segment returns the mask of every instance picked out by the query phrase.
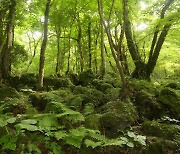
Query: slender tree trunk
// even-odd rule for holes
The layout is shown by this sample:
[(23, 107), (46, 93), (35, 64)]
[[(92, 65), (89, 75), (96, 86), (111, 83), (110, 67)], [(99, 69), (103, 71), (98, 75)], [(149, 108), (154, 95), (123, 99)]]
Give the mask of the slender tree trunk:
[(5, 42), (3, 47), (2, 50), (2, 56), (1, 54), (2, 62), (1, 60), (2, 77), (5, 79), (9, 77), (11, 72), (11, 52), (13, 48), (14, 34), (14, 20), (15, 14), (16, 8), (15, 10), (16, 5), (16, 1), (15, 0), (11, 0), (11, 3), (9, 7), (9, 12), (7, 24), (6, 31), (7, 39), (6, 37), (6, 42)]
[(82, 32), (81, 25), (79, 17), (79, 14), (78, 16), (78, 42), (77, 40), (78, 44), (78, 49), (80, 56), (80, 64), (81, 68), (80, 66), (81, 72), (84, 70), (84, 61), (82, 49)]
[(88, 45), (89, 59), (89, 69), (92, 69), (92, 59), (91, 46), (91, 41), (92, 43), (91, 38), (91, 20), (88, 24)]
[(66, 74), (68, 74), (70, 70), (70, 64), (71, 50), (71, 36), (72, 28), (72, 24), (71, 24), (69, 33), (68, 44), (68, 62)]
[(43, 41), (41, 47), (40, 58), (39, 71), (38, 84), (37, 82), (38, 89), (44, 88), (43, 87), (44, 70), (45, 56), (46, 47), (48, 39), (48, 21), (49, 17), (50, 7), (51, 0), (47, 0), (46, 7), (44, 15), (45, 19), (44, 24), (44, 36)]
[(98, 2), (98, 8), (99, 14), (104, 26), (108, 39), (112, 55), (116, 63), (117, 68), (120, 76), (123, 87), (124, 95), (124, 97), (126, 97), (129, 90), (128, 86), (128, 82), (123, 71), (123, 68), (121, 64), (118, 59), (118, 58), (114, 49), (115, 46), (112, 39), (110, 31), (106, 25), (103, 15), (102, 8), (101, 9), (102, 4), (102, 0), (97, 0)]
[(60, 59), (61, 53), (60, 40), (61, 31), (59, 28), (56, 32), (57, 38), (56, 37), (57, 41), (57, 56), (56, 69), (56, 75), (59, 76), (61, 75), (60, 70)]
[[(101, 50), (101, 67), (100, 71), (102, 71), (100, 73), (103, 78), (105, 74), (106, 65), (105, 64), (105, 56), (104, 52), (105, 54), (104, 43), (104, 28), (102, 18), (100, 20), (101, 37), (101, 42), (100, 46)], [(103, 13), (103, 7), (102, 3), (100, 3), (102, 11)]]

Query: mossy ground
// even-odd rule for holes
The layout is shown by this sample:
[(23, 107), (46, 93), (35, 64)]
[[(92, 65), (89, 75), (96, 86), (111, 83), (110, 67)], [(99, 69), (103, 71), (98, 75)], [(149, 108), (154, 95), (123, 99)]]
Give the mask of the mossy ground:
[[(175, 154), (180, 152), (180, 90), (179, 83), (169, 83), (163, 84), (151, 83), (144, 81), (131, 81), (130, 86), (132, 93), (127, 102), (120, 99), (121, 85), (114, 79), (109, 80), (108, 76), (101, 80), (96, 77), (89, 71), (78, 76), (73, 76), (62, 78), (46, 78), (45, 87), (43, 91), (36, 91), (35, 82), (36, 76), (32, 74), (24, 75), (21, 77), (14, 77), (16, 80), (15, 84), (10, 83), (11, 86), (4, 85), (0, 87), (0, 114), (4, 117), (14, 117), (18, 120), (14, 123), (20, 122), (22, 126), (27, 127), (27, 123), (22, 125), (20, 121), (32, 118), (38, 119), (41, 117), (37, 124), (43, 126), (40, 131), (33, 131), (37, 127), (32, 123), (28, 124), (28, 128), (32, 130), (24, 130), (23, 134), (18, 134), (17, 129), (14, 125), (13, 119), (8, 123), (4, 125), (0, 123), (0, 153), (45, 153), (43, 154), (52, 152), (58, 154), (59, 151), (66, 153), (88, 153), (92, 154), (97, 153), (107, 154), (118, 153), (147, 154), (151, 153), (156, 154), (167, 154), (171, 153)], [(135, 148), (114, 146), (113, 143), (111, 146), (103, 147), (99, 146), (94, 148), (85, 146), (83, 142), (79, 148), (73, 146), (68, 138), (67, 139), (68, 144), (56, 139), (50, 136), (58, 129), (60, 130), (61, 126), (63, 131), (59, 133), (58, 137), (60, 138), (67, 135), (67, 132), (71, 133), (71, 130), (78, 133), (78, 131), (74, 131), (73, 129), (82, 127), (88, 129), (97, 131), (109, 138), (115, 139), (119, 136), (123, 135), (130, 131), (147, 136), (146, 146), (139, 145), (137, 144)], [(4, 134), (10, 134), (8, 133), (18, 136), (16, 143), (16, 148), (13, 150), (6, 149), (2, 138)], [(79, 136), (74, 136), (74, 140), (79, 140)], [(52, 115), (59, 115), (59, 117), (52, 117)], [(85, 137), (82, 142), (86, 139)]]

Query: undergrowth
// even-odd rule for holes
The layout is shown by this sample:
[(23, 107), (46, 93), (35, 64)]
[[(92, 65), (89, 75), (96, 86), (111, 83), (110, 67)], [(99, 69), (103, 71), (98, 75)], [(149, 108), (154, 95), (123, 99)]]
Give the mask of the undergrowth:
[[(109, 139), (98, 130), (89, 129), (85, 128), (84, 124), (85, 118), (80, 112), (74, 111), (70, 109), (61, 103), (53, 101), (55, 102), (51, 102), (62, 112), (58, 113), (53, 113), (31, 114), (20, 114), (15, 117), (11, 115), (5, 114), (1, 114), (0, 119), (0, 153), (5, 153), (9, 151), (16, 153), (43, 153), (43, 151), (48, 151), (49, 153), (58, 154), (65, 153), (68, 148), (73, 149), (77, 151), (84, 147), (93, 149), (111, 146), (128, 147), (133, 148), (134, 146), (141, 145), (146, 146), (146, 136), (137, 135), (132, 131), (125, 132), (124, 135), (114, 139)], [(0, 110), (3, 110), (3, 106), (4, 105), (0, 106)]]

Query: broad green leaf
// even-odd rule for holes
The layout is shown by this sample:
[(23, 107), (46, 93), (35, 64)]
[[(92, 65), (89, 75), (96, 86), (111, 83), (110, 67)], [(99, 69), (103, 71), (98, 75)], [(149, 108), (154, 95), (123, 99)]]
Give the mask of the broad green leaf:
[(14, 117), (9, 119), (8, 118), (7, 123), (14, 123), (16, 120), (16, 118)]
[(132, 142), (128, 142), (126, 145), (131, 148), (134, 148), (134, 144)]
[(35, 131), (39, 130), (37, 126), (33, 125), (25, 124), (20, 124), (22, 123), (18, 124), (19, 127), (20, 125), (21, 129), (26, 129), (30, 131)]
[(37, 122), (37, 120), (33, 119), (29, 119), (25, 120), (22, 120), (21, 123), (26, 124), (36, 124)]

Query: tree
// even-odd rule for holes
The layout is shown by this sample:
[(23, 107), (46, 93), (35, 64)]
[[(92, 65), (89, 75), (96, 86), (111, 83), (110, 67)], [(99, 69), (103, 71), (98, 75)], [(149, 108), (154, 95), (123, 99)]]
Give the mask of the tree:
[(14, 33), (14, 22), (16, 7), (15, 9), (16, 5), (16, 1), (15, 0), (11, 0), (9, 6), (9, 11), (7, 19), (6, 30), (6, 35), (2, 44), (1, 43), (2, 48), (1, 55), (1, 68), (2, 76), (5, 80), (6, 79), (10, 76), (11, 70), (11, 59), (10, 59), (12, 48), (13, 50)]
[(45, 56), (46, 47), (48, 39), (48, 24), (49, 14), (50, 10), (51, 0), (47, 0), (46, 6), (44, 14), (44, 36), (43, 41), (41, 46), (40, 59), (39, 66), (39, 70), (38, 85), (37, 83), (38, 89), (44, 88), (43, 87), (44, 70)]
[[(143, 61), (139, 51), (136, 43), (133, 38), (133, 34), (131, 24), (132, 26), (132, 24), (129, 18), (129, 13), (130, 13), (129, 9), (128, 0), (123, 0), (123, 9), (125, 28), (125, 32), (127, 43), (128, 48), (131, 56), (135, 65), (135, 69), (132, 74), (132, 77), (141, 79), (145, 79), (150, 80), (150, 76), (153, 71), (155, 67), (163, 44), (165, 40), (170, 28), (172, 25), (173, 18), (168, 18), (168, 21), (164, 22), (164, 24), (163, 25), (159, 23), (156, 26), (153, 37), (149, 54), (148, 60), (147, 64)], [(163, 5), (160, 15), (160, 20), (163, 20), (165, 17), (166, 12), (170, 6), (175, 1), (173, 0), (166, 0)]]

